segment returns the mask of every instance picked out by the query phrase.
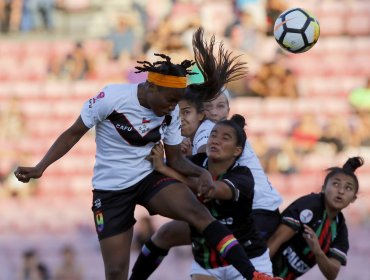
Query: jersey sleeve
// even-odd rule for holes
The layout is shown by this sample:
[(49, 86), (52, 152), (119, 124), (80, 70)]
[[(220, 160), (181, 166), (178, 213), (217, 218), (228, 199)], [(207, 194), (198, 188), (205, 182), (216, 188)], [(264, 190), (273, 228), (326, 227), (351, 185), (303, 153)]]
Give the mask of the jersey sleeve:
[(88, 128), (92, 128), (94, 126), (98, 123), (104, 120), (113, 112), (115, 104), (114, 100), (112, 100), (109, 88), (107, 85), (100, 93), (94, 97), (85, 102), (81, 111), (81, 117), (84, 123)]
[(251, 200), (253, 199), (254, 191), (254, 180), (252, 174), (248, 168), (243, 166), (237, 166), (227, 173), (222, 180), (225, 183), (229, 186), (233, 194), (232, 200), (237, 201), (243, 196)]
[(310, 208), (311, 204), (311, 200), (308, 196), (304, 196), (300, 198), (299, 198), (292, 203), (283, 211), (281, 215), (282, 219), (282, 223), (288, 226), (297, 232), (298, 231), (302, 229), (302, 225), (300, 219), (300, 214), (303, 210), (308, 209)]
[(178, 145), (182, 142), (183, 138), (181, 135), (181, 126), (179, 110), (178, 104), (175, 109), (171, 114), (172, 118), (170, 123), (167, 128), (164, 134), (163, 141), (165, 144), (170, 145)]
[(211, 127), (207, 126), (203, 127), (199, 127), (199, 131), (198, 131), (196, 136), (193, 141), (194, 150), (197, 151), (198, 151), (200, 147), (207, 144), (210, 133), (212, 129)]
[(327, 254), (328, 257), (331, 258), (337, 259), (343, 266), (345, 266), (347, 262), (347, 253), (349, 249), (348, 234), (348, 230), (346, 225), (345, 224), (338, 230), (337, 235), (331, 244), (331, 245)]

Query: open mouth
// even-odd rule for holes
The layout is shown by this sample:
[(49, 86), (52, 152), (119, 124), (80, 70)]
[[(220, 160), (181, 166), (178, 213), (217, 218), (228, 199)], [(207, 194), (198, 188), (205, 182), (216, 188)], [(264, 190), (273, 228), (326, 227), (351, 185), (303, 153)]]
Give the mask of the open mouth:
[(209, 151), (214, 152), (218, 152), (219, 150), (219, 149), (213, 146), (212, 145), (209, 149)]

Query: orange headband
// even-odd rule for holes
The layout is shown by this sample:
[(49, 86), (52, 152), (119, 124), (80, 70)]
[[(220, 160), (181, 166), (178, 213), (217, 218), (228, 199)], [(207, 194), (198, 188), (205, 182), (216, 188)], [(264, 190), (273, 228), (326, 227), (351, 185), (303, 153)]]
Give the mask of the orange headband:
[(185, 77), (181, 77), (169, 75), (162, 74), (153, 72), (149, 72), (147, 80), (152, 83), (159, 86), (173, 88), (186, 88), (187, 82), (187, 78)]

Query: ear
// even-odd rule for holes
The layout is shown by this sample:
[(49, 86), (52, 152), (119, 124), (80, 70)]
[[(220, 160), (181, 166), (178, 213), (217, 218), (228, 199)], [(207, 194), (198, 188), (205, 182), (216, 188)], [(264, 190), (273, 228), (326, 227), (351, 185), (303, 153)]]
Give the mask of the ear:
[(240, 156), (243, 150), (244, 149), (240, 146), (237, 146), (234, 152), (234, 156), (236, 157)]
[(199, 121), (203, 121), (204, 120), (206, 116), (205, 115), (205, 114), (203, 109), (201, 113), (200, 111), (198, 114), (198, 119)]
[(357, 199), (357, 195), (354, 195), (353, 200), (352, 198), (351, 203), (354, 203), (356, 200)]
[(325, 187), (327, 186), (323, 185), (321, 191), (321, 193), (324, 193), (325, 191)]

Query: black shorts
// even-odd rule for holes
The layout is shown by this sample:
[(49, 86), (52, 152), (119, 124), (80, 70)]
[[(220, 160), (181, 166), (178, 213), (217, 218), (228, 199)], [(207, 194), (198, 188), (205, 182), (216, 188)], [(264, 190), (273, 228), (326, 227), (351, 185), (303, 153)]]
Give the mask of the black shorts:
[(281, 221), (281, 217), (280, 213), (278, 209), (274, 211), (267, 210), (261, 209), (253, 209), (252, 212), (252, 216), (257, 229), (258, 229), (263, 239), (267, 241), (269, 237), (273, 234), (279, 225)]
[(169, 185), (177, 182), (175, 179), (167, 177), (160, 173), (154, 171), (134, 185), (126, 189), (115, 191), (97, 190), (93, 190), (93, 199), (92, 208), (96, 230), (99, 240), (119, 234), (131, 228), (136, 222), (134, 215), (134, 211), (137, 204), (139, 204), (145, 207), (151, 199), (157, 193), (162, 189)]

